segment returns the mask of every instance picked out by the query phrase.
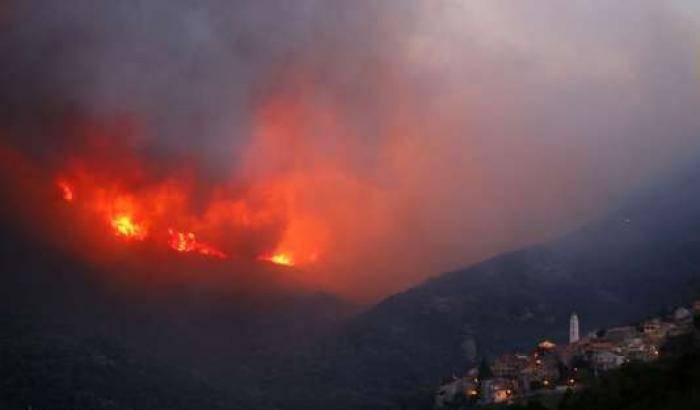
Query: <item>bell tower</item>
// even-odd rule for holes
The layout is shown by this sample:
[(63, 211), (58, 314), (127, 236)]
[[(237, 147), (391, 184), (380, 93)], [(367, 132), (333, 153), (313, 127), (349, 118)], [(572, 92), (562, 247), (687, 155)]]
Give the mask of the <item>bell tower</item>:
[(579, 340), (579, 320), (577, 315), (575, 312), (571, 314), (570, 320), (569, 339), (569, 343), (577, 343)]

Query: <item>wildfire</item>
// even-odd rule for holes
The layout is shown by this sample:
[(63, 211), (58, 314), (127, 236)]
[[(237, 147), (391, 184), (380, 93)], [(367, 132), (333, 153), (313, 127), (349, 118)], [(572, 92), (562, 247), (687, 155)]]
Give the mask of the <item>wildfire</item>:
[(206, 243), (198, 241), (194, 233), (190, 232), (185, 233), (169, 229), (169, 234), (170, 238), (168, 243), (171, 248), (176, 251), (185, 253), (194, 252), (207, 256), (217, 257), (222, 259), (227, 258), (226, 254), (220, 250)]
[[(128, 243), (145, 242), (182, 254), (195, 254), (218, 259), (239, 258), (252, 258), (284, 266), (305, 266), (317, 262), (320, 247), (326, 240), (324, 227), (306, 213), (301, 212), (293, 197), (297, 188), (305, 183), (304, 178), (287, 178), (279, 177), (250, 182), (242, 192), (237, 185), (222, 184), (202, 190), (200, 184), (189, 172), (186, 165), (175, 167), (155, 177), (148, 165), (127, 150), (117, 157), (112, 151), (101, 156), (98, 149), (95, 154), (70, 158), (53, 181), (60, 198), (71, 205), (72, 217), (79, 219), (87, 234), (100, 230)], [(211, 237), (223, 243), (209, 242)]]
[(267, 257), (263, 257), (262, 259), (279, 265), (288, 266), (294, 266), (294, 261), (293, 256), (287, 253), (280, 252)]
[[(88, 204), (88, 208), (106, 215), (113, 233), (118, 237), (129, 241), (133, 240), (142, 241), (147, 238), (149, 233), (145, 223), (136, 221), (132, 215), (141, 204), (131, 195), (110, 194), (106, 191), (100, 191), (99, 199), (93, 204)], [(207, 256), (223, 259), (229, 256), (224, 252), (212, 245), (198, 240), (193, 232), (181, 232), (171, 228), (167, 230), (169, 236), (168, 243), (169, 247), (176, 251), (184, 253), (192, 252)], [(62, 179), (56, 183), (63, 200), (67, 202), (74, 202), (75, 198), (73, 185)], [(163, 203), (158, 203), (154, 208), (163, 208)], [(157, 197), (159, 195), (151, 195)]]
[(111, 220), (111, 225), (114, 230), (114, 233), (118, 236), (130, 240), (145, 240), (147, 233), (145, 228), (143, 225), (135, 223), (129, 215), (118, 215)]
[(57, 185), (60, 191), (62, 199), (67, 202), (73, 202), (74, 198), (74, 194), (73, 189), (67, 182), (61, 180), (57, 182)]
[[(193, 231), (167, 228), (170, 219), (186, 219), (190, 225), (210, 231), (218, 226), (231, 226), (246, 229), (256, 229), (258, 224), (264, 228), (270, 223), (276, 223), (274, 211), (250, 209), (246, 203), (239, 201), (214, 201), (201, 218), (183, 213), (182, 204), (187, 192), (180, 186), (165, 183), (143, 192), (130, 192), (125, 190), (118, 184), (111, 185), (109, 180), (97, 186), (92, 181), (92, 175), (87, 183), (78, 176), (75, 182), (62, 179), (58, 180), (56, 184), (63, 199), (68, 203), (76, 200), (74, 187), (78, 185), (84, 193), (77, 204), (79, 209), (88, 213), (100, 215), (107, 220), (112, 233), (119, 238), (129, 241), (157, 240), (166, 236), (166, 246), (179, 253), (192, 253), (224, 260), (230, 256), (218, 247), (199, 239)], [(260, 258), (277, 264), (290, 266), (295, 264), (290, 253), (278, 253), (268, 258)]]
[[(143, 199), (116, 189), (98, 188), (88, 186), (79, 204), (81, 209), (103, 215), (107, 221), (112, 233), (117, 237), (129, 241), (143, 241), (149, 238), (162, 238), (164, 233), (157, 228), (165, 223), (163, 219), (167, 213), (165, 209), (176, 208), (179, 200), (184, 194), (178, 191), (174, 192), (164, 188), (145, 193)], [(221, 259), (227, 259), (229, 255), (214, 245), (200, 240), (195, 233), (187, 230), (179, 230), (167, 228), (167, 244), (172, 250), (182, 253), (194, 253), (205, 256)], [(60, 178), (56, 183), (63, 200), (72, 203), (76, 200), (74, 184)], [(244, 207), (237, 203), (228, 207), (236, 212), (225, 213), (227, 217), (238, 218), (247, 221), (251, 219)], [(285, 264), (291, 264), (291, 258), (284, 256), (275, 259), (276, 263)], [(148, 215), (148, 219), (144, 220), (135, 218), (134, 214), (143, 215)], [(220, 203), (216, 206), (225, 206)]]

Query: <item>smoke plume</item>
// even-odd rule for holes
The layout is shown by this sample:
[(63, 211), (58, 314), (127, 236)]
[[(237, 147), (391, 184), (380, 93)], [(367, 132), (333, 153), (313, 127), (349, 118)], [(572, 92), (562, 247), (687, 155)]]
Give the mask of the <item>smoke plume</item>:
[(301, 273), (312, 285), (362, 299), (373, 299), (401, 289), (441, 271), (458, 268), (497, 253), (563, 233), (611, 207), (627, 193), (695, 157), (700, 149), (699, 7), (689, 0), (620, 2), (614, 1), (517, 1), (494, 0), (318, 1), (130, 0), (118, 2), (27, 0), (5, 2), (0, 8), (0, 132), (8, 145), (22, 152), (52, 177), (81, 175), (80, 184), (129, 186), (130, 192), (149, 197), (176, 178), (182, 211), (176, 218), (226, 249), (226, 254), (255, 257), (283, 250), (298, 259)]

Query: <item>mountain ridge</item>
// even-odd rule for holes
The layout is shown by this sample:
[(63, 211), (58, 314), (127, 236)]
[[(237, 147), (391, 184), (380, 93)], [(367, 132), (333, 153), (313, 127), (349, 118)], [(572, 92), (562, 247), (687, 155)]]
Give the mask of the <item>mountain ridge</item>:
[[(201, 297), (203, 289), (194, 289), (190, 302), (166, 306), (165, 315), (146, 306), (129, 305), (128, 300), (94, 291), (96, 284), (90, 281), (92, 266), (73, 262), (29, 243), (25, 253), (9, 229), (2, 229), (2, 278), (15, 284), (0, 290), (1, 302), (9, 312), (28, 316), (49, 314), (50, 322), (35, 322), (44, 334), (38, 340), (53, 340), (53, 324), (74, 324), (73, 335), (80, 354), (82, 336), (102, 327), (118, 329), (100, 336), (151, 350), (176, 349), (156, 358), (195, 370), (207, 383), (200, 391), (236, 398), (229, 408), (294, 410), (299, 409), (425, 409), (436, 386), (446, 375), (463, 373), (480, 359), (529, 345), (543, 337), (566, 341), (569, 314), (575, 310), (579, 315), (583, 332), (635, 320), (684, 303), (696, 296), (700, 281), (700, 178), (695, 171), (699, 166), (626, 201), (605, 216), (573, 232), (550, 241), (499, 255), (464, 269), (447, 272), (387, 298), (349, 320), (344, 304), (323, 295), (282, 299), (279, 308), (257, 314), (251, 301), (236, 301), (244, 310), (216, 298)], [(78, 322), (70, 316), (91, 300), (107, 309)], [(151, 381), (156, 391), (165, 379), (155, 365)], [(29, 300), (20, 300), (27, 290), (40, 291)], [(149, 364), (148, 354), (134, 354)], [(90, 295), (84, 301), (73, 295)], [(45, 383), (64, 383), (50, 378)], [(81, 361), (79, 353), (69, 360)], [(134, 342), (128, 336), (140, 333)], [(262, 302), (273, 296), (261, 295)]]
[(463, 373), (481, 357), (491, 357), (505, 351), (529, 346), (544, 336), (566, 342), (569, 316), (573, 310), (578, 312), (584, 332), (631, 321), (686, 303), (700, 293), (700, 179), (695, 171), (700, 168), (700, 163), (694, 163), (686, 171), (677, 173), (651, 187), (636, 192), (617, 207), (597, 220), (559, 238), (493, 257), (467, 268), (444, 273), (406, 291), (390, 296), (357, 317), (321, 356), (326, 363), (322, 379), (331, 390), (333, 385), (343, 386), (348, 391), (347, 406), (333, 402), (337, 408), (357, 409), (364, 408), (413, 408), (408, 399), (417, 389), (434, 387), (444, 375)]

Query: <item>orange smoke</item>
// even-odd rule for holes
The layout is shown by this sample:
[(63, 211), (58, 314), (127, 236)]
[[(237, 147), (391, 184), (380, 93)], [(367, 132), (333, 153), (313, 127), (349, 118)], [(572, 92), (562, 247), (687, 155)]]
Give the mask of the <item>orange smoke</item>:
[(251, 128), (250, 142), (230, 176), (221, 175), (213, 182), (194, 171), (197, 167), (196, 158), (171, 158), (157, 162), (139, 154), (146, 151), (130, 135), (133, 131), (112, 124), (82, 125), (66, 132), (74, 142), (58, 163), (54, 160), (43, 181), (59, 201), (49, 204), (56, 209), (60, 222), (48, 228), (61, 233), (54, 235), (63, 245), (95, 262), (126, 260), (132, 255), (152, 255), (158, 260), (164, 255), (207, 258), (207, 264), (243, 261), (265, 261), (283, 268), (274, 270), (282, 275), (291, 274), (304, 285), (347, 293), (358, 275), (366, 275), (362, 283), (374, 288), (375, 277), (367, 277), (378, 270), (375, 261), (386, 254), (387, 235), (398, 225), (410, 226), (386, 198), (387, 190), (369, 174), (360, 175), (347, 157), (347, 152), (360, 152), (358, 146), (327, 141), (361, 141), (332, 103), (320, 106), (302, 93), (298, 95), (273, 95), (260, 106)]
[[(370, 172), (361, 174), (347, 153), (361, 151), (362, 141), (333, 104), (318, 105), (301, 90), (299, 95), (273, 95), (260, 107), (252, 125), (250, 142), (229, 178), (220, 176), (215, 183), (197, 173), (195, 159), (169, 157), (164, 161), (151, 161), (139, 154), (138, 144), (130, 144), (129, 131), (109, 124), (77, 127), (73, 139), (81, 142), (61, 162), (52, 167), (44, 182), (53, 181), (53, 189), (62, 200), (55, 204), (64, 220), (85, 236), (80, 240), (63, 241), (90, 257), (96, 253), (93, 244), (110, 257), (128, 258), (130, 249), (189, 257), (202, 256), (217, 264), (227, 260), (262, 261), (296, 269), (279, 270), (299, 276), (300, 282), (329, 290), (346, 292), (362, 274), (362, 286), (386, 289), (389, 285), (375, 283), (382, 278), (369, 276), (385, 267), (380, 264), (390, 259), (396, 270), (411, 267), (413, 259), (402, 255), (403, 249), (392, 249), (392, 258), (386, 257), (390, 234), (402, 226), (411, 227), (413, 222), (397, 211), (385, 185)], [(385, 161), (395, 164), (397, 156), (383, 146), (376, 148), (388, 153)], [(389, 182), (394, 177), (388, 173), (383, 173)], [(102, 254), (93, 260), (101, 262)]]

